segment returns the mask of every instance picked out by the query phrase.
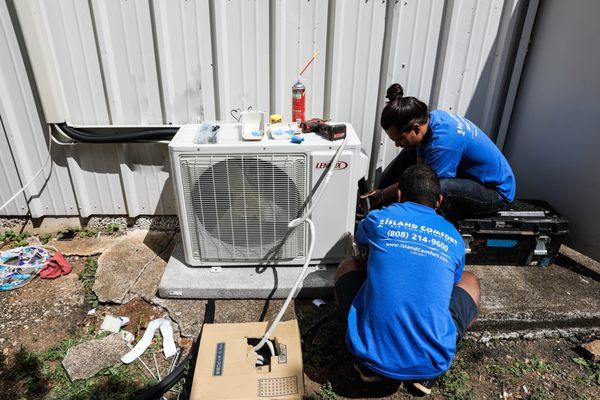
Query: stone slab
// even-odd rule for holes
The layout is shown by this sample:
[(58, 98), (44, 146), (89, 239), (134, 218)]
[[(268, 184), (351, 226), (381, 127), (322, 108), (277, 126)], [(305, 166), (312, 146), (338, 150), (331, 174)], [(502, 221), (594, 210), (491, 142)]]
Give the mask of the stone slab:
[(84, 342), (69, 349), (62, 363), (71, 380), (86, 379), (92, 377), (102, 370), (121, 362), (120, 357), (129, 351), (126, 341), (120, 333), (115, 333), (101, 339), (96, 339)]
[[(270, 266), (259, 272), (256, 267), (224, 267), (218, 272), (213, 272), (207, 267), (190, 267), (185, 264), (181, 242), (178, 242), (172, 255), (168, 262), (158, 288), (159, 296), (163, 298), (198, 299), (243, 299), (286, 298), (301, 270), (301, 266)], [(299, 297), (327, 297), (333, 295), (333, 281), (336, 265), (326, 265), (324, 266), (310, 266), (308, 274), (304, 280)]]
[(147, 298), (152, 297), (155, 293), (157, 283), (161, 275), (169, 253), (173, 237), (172, 233), (139, 230), (130, 232), (113, 243), (113, 245), (100, 256), (93, 289), (101, 302), (124, 303), (137, 295)]

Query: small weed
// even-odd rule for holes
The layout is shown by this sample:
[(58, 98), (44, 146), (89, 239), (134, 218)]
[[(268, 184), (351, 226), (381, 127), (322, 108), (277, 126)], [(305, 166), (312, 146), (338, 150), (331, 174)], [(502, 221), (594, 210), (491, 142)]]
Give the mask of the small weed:
[(316, 394), (312, 395), (307, 399), (310, 400), (336, 400), (337, 396), (333, 390), (332, 385), (328, 382), (326, 382), (321, 388), (319, 392)]
[(596, 383), (594, 384), (600, 385), (600, 363), (587, 360), (583, 358), (577, 357), (579, 358), (573, 358), (572, 360), (588, 373), (585, 379), (587, 384)]
[(495, 364), (487, 367), (488, 371), (493, 378), (500, 379), (509, 374), (519, 377), (523, 376), (531, 372), (535, 372), (544, 373), (553, 371), (555, 369), (555, 365), (536, 358), (530, 359), (532, 360), (526, 359), (523, 361), (517, 360), (510, 365)]
[(106, 232), (110, 234), (112, 234), (118, 232), (120, 229), (121, 228), (119, 224), (115, 223), (110, 223), (106, 228)]
[(12, 247), (20, 247), (29, 245), (28, 238), (32, 235), (28, 232), (23, 232), (18, 234), (11, 230), (7, 230), (6, 232), (0, 233), (0, 242), (2, 242), (0, 246), (10, 245)]
[(39, 238), (42, 245), (44, 245), (48, 243), (52, 238), (52, 235), (50, 234), (42, 234), (44, 235), (40, 235)]
[(85, 238), (89, 238), (94, 237), (98, 235), (99, 231), (97, 228), (93, 228), (87, 227), (85, 228), (80, 230), (80, 231), (78, 234), (79, 237)]
[(469, 376), (466, 372), (461, 370), (460, 362), (458, 362), (439, 380), (440, 389), (443, 395), (448, 398), (458, 400), (474, 400), (475, 398), (472, 387), (469, 383)]
[(93, 308), (97, 308), (99, 303), (97, 297), (92, 289), (95, 279), (96, 272), (97, 266), (97, 260), (93, 258), (87, 258), (85, 262), (84, 267), (82, 272), (79, 276), (79, 280), (82, 282), (84, 289), (84, 297), (87, 303)]

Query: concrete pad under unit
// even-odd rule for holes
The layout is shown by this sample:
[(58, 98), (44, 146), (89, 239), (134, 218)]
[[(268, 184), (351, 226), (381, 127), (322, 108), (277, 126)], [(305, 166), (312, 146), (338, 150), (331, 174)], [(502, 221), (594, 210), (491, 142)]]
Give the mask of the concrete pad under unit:
[[(191, 267), (185, 264), (182, 243), (178, 242), (172, 255), (168, 262), (158, 288), (158, 295), (163, 298), (212, 299), (286, 298), (301, 270), (301, 266), (262, 266), (258, 268), (253, 266), (243, 267), (223, 267), (217, 272), (211, 271), (210, 267)], [(298, 297), (330, 297), (333, 292), (333, 278), (337, 265), (309, 266), (309, 272), (304, 280)]]

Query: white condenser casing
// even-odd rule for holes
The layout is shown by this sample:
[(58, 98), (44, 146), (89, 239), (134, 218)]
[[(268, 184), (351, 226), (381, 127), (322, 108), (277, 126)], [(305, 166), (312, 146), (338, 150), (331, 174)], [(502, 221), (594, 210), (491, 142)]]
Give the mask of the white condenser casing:
[[(186, 264), (191, 266), (302, 265), (306, 259), (309, 242), (309, 231), (305, 223), (290, 231), (287, 224), (310, 208), (310, 199), (319, 185), (342, 140), (329, 141), (313, 133), (299, 135), (305, 140), (299, 144), (284, 140), (274, 140), (265, 135), (260, 141), (245, 141), (241, 139), (239, 124), (217, 123), (220, 127), (211, 143), (196, 144), (202, 125), (186, 125), (181, 127), (169, 145), (172, 173), (178, 204), (179, 218)], [(347, 128), (346, 144), (320, 199), (310, 218), (315, 224), (316, 239), (311, 264), (325, 264), (336, 263), (346, 256), (354, 228), (358, 180), (365, 176), (368, 160), (361, 150), (360, 140), (350, 124), (346, 124)]]

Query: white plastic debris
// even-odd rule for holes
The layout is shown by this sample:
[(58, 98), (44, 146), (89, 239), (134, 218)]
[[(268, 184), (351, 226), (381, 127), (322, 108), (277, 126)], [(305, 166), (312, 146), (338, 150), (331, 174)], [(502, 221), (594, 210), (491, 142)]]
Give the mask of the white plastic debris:
[(118, 333), (121, 327), (121, 325), (122, 321), (119, 319), (110, 315), (106, 315), (108, 316), (105, 316), (100, 328), (102, 330), (111, 332), (116, 333)]
[(146, 330), (141, 339), (131, 351), (121, 357), (122, 363), (129, 364), (141, 356), (150, 345), (155, 332), (159, 328), (163, 339), (163, 351), (166, 358), (173, 356), (176, 352), (176, 348), (173, 336), (173, 329), (171, 325), (171, 321), (166, 319), (161, 318), (150, 321)]
[(87, 316), (88, 315), (92, 316), (96, 314), (96, 310), (95, 308), (90, 310), (87, 312)]
[(114, 317), (110, 315), (106, 315), (104, 319), (100, 328), (101, 330), (110, 331), (108, 332), (118, 333), (121, 327), (126, 325), (130, 322), (128, 317)]
[(312, 303), (316, 306), (319, 307), (326, 304), (327, 303), (323, 300), (318, 298), (316, 299), (314, 299)]
[(135, 339), (135, 336), (131, 333), (127, 331), (123, 330), (119, 333), (123, 338), (123, 339), (127, 341), (128, 343), (132, 343)]

